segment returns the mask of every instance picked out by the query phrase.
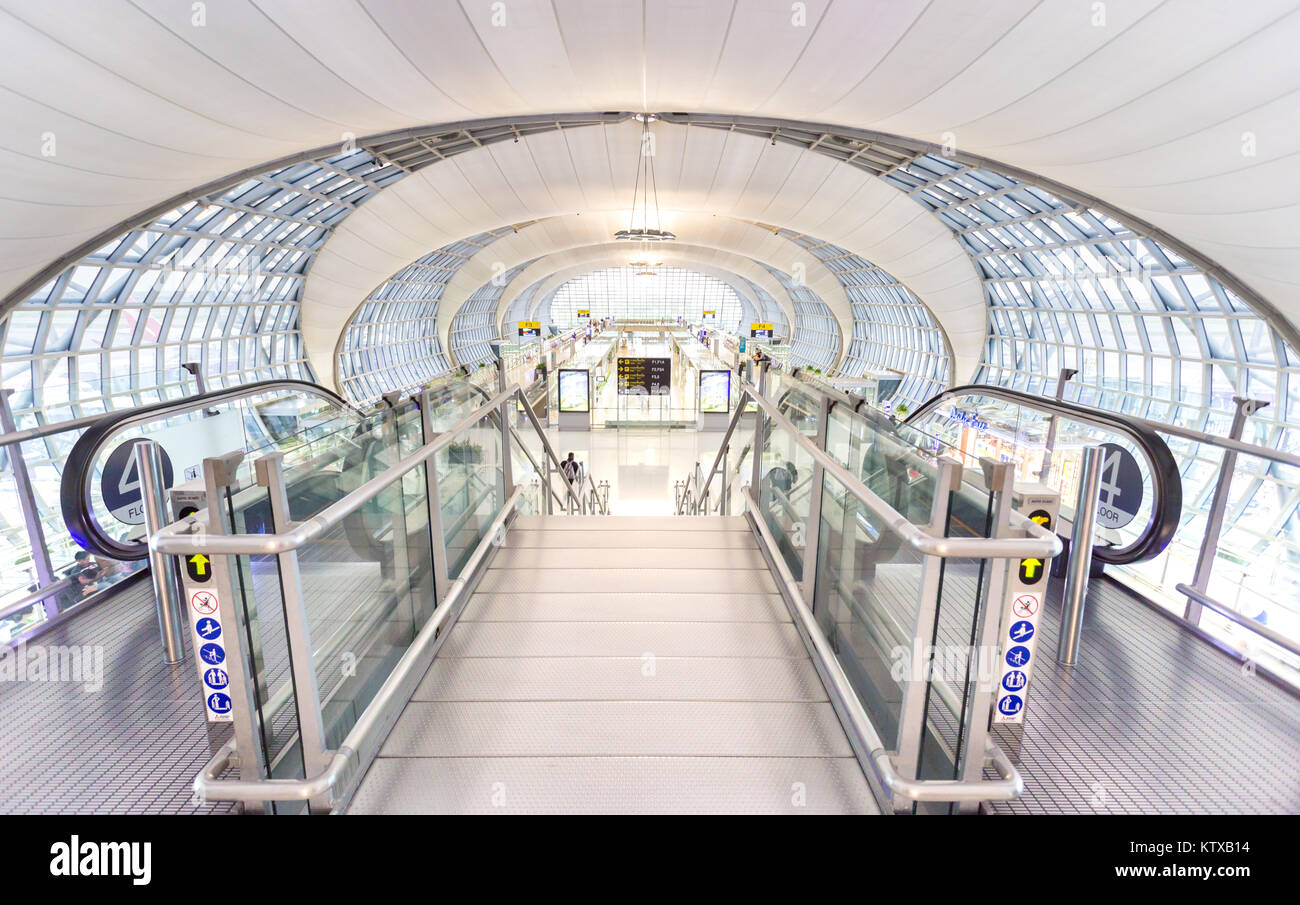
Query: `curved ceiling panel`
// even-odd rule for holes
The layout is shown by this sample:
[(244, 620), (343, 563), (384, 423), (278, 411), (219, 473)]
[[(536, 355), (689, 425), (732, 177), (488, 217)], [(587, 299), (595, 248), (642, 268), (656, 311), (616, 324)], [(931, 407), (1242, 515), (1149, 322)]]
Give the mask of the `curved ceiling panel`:
[[(1300, 148), (1300, 11), (1295, 1), (1094, 3), (1011, 0), (991, 5), (958, 0), (808, 0), (799, 16), (787, 0), (753, 0), (740, 6), (709, 0), (604, 0), (414, 3), (375, 0), (333, 5), (327, 17), (315, 5), (279, 0), (198, 5), (174, 0), (80, 0), (42, 4), (5, 0), (0, 5), (0, 112), (7, 127), (2, 156), (7, 189), (0, 203), (0, 292), (9, 292), (51, 262), (127, 218), (235, 170), (363, 135), (428, 123), (567, 110), (708, 110), (833, 123), (908, 135), (996, 159), (1086, 191), (1197, 246), (1295, 319), (1300, 311), (1300, 187), (1288, 175)], [(874, 248), (812, 224), (756, 215), (843, 244), (906, 278)], [(407, 254), (404, 263), (455, 238), (449, 234)], [(518, 217), (452, 230), (462, 237)]]
[[(518, 296), (540, 280), (541, 284), (532, 296), (534, 304), (566, 279), (585, 271), (626, 264), (637, 258), (625, 243), (611, 241), (592, 245), (555, 251), (539, 258), (518, 274), (502, 295), (498, 308), (498, 324), (504, 332), (504, 316)], [(726, 281), (733, 285), (747, 281), (760, 287), (780, 303), (789, 323), (793, 323), (793, 311), (788, 295), (777, 280), (762, 266), (746, 256), (719, 249), (672, 242), (653, 255), (653, 260), (668, 265), (709, 272), (729, 274)], [(748, 290), (745, 297), (757, 302), (752, 291)]]
[[(863, 170), (798, 146), (716, 129), (657, 122), (654, 127), (658, 195), (665, 223), (683, 242), (710, 244), (699, 237), (737, 229), (728, 218), (776, 224), (823, 238), (863, 255), (903, 283), (933, 311), (952, 341), (960, 374), (973, 374), (986, 333), (987, 315), (980, 283), (971, 261), (948, 228), (903, 192)], [(623, 123), (540, 133), (459, 156), (410, 176), (368, 202), (337, 229), (318, 257), (307, 279), (303, 331), (313, 363), (324, 371), (339, 331), (361, 298), (392, 273), (434, 248), (507, 222), (561, 218), (566, 230), (578, 219), (601, 217), (601, 226), (576, 229), (585, 245), (601, 230), (606, 239), (628, 219), (641, 140), (640, 123)], [(852, 310), (842, 288), (816, 259), (794, 244), (775, 236), (773, 267), (802, 277), (830, 305), (845, 336), (851, 335)], [(520, 254), (516, 262), (549, 250), (544, 247)], [(467, 272), (464, 292), (475, 289)]]

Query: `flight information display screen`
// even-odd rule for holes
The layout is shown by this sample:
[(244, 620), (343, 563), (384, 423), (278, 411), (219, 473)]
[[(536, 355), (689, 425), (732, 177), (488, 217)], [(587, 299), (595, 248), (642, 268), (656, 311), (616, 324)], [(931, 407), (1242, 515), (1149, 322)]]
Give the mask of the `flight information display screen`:
[(641, 358), (619, 357), (617, 390), (620, 395), (636, 395), (665, 396), (670, 394), (671, 386), (671, 358)]

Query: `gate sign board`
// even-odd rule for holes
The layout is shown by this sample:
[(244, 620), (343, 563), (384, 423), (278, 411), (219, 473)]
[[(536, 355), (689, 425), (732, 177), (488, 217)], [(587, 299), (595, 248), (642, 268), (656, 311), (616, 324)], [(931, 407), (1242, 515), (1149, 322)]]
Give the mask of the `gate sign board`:
[(618, 357), (617, 362), (617, 391), (619, 395), (636, 395), (665, 396), (670, 394), (671, 384), (671, 358), (644, 358)]
[[(1037, 655), (1036, 649), (1047, 584), (1044, 578), (1049, 563), (1036, 557), (1011, 562), (1002, 618), (998, 684), (993, 693), (994, 705), (992, 719), (993, 724), (1022, 724), (1028, 691)], [(1054, 532), (1059, 508), (1059, 495), (1041, 484), (1015, 486), (1016, 509), (1044, 529)]]
[[(233, 722), (233, 704), (229, 687), (231, 665), (227, 658), (226, 635), (220, 611), (218, 589), (212, 578), (212, 562), (202, 552), (181, 556), (184, 565), (182, 582), (183, 594), (191, 629), (191, 644), (203, 699), (206, 718), (209, 723)], [(177, 518), (203, 509), (205, 505), (205, 491), (177, 487), (171, 494), (171, 503)]]
[(1104, 451), (1099, 486), (1099, 499), (1096, 524), (1109, 529), (1122, 528), (1131, 522), (1141, 507), (1144, 496), (1144, 485), (1142, 471), (1135, 457), (1126, 449), (1113, 443), (1106, 443), (1101, 445)]

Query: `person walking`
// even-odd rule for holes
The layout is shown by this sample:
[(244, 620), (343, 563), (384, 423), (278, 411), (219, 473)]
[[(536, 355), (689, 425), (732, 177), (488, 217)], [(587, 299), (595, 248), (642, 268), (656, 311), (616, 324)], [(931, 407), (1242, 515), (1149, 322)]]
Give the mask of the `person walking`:
[(580, 474), (580, 465), (575, 459), (575, 453), (569, 452), (566, 460), (561, 463), (561, 469), (567, 481), (571, 484), (576, 482)]

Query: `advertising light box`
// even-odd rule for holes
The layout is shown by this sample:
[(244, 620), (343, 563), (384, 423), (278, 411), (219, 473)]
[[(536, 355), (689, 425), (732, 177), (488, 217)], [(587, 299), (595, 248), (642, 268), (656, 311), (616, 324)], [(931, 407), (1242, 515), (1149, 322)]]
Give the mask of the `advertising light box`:
[(584, 413), (590, 411), (590, 375), (588, 370), (582, 369), (559, 369), (558, 374), (559, 411)]
[(699, 373), (699, 413), (725, 413), (729, 411), (729, 404), (731, 372), (726, 370), (704, 370)]

